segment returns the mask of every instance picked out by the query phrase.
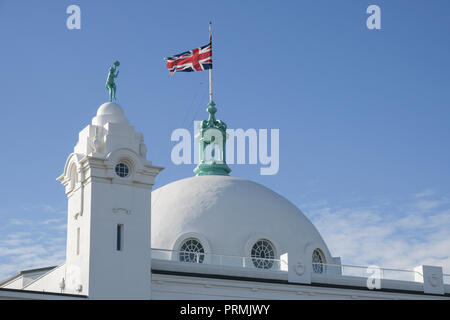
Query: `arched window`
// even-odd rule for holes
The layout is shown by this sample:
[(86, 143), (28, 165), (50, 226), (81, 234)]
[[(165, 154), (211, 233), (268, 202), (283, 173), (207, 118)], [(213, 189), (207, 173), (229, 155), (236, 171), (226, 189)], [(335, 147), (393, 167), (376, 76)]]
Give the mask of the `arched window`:
[(198, 240), (194, 238), (190, 238), (190, 239), (185, 240), (182, 244), (179, 251), (179, 261), (183, 262), (198, 263), (203, 263), (205, 256), (205, 252), (203, 247), (199, 240)]
[(324, 273), (324, 267), (325, 259), (323, 254), (320, 249), (316, 249), (313, 251), (312, 258), (312, 265), (314, 273), (318, 273), (320, 274)]
[(70, 189), (74, 190), (73, 189), (75, 188), (76, 184), (78, 181), (78, 176), (75, 163), (73, 164), (70, 169)]
[(251, 256), (253, 264), (257, 268), (266, 269), (270, 269), (274, 266), (275, 252), (274, 247), (270, 241), (263, 239), (259, 239), (253, 246), (251, 250)]

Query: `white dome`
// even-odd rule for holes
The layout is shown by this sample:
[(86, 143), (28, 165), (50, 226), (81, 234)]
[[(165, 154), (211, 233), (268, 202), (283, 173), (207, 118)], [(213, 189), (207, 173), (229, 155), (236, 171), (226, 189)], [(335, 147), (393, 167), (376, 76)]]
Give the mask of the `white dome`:
[(152, 192), (152, 223), (151, 228), (152, 248), (159, 249), (179, 250), (182, 242), (189, 238), (198, 238), (205, 248), (206, 253), (239, 256), (250, 256), (251, 247), (258, 239), (268, 239), (275, 247), (275, 258), (291, 250), (302, 252), (306, 246), (313, 246), (320, 249), (327, 261), (331, 260), (329, 250), (315, 227), (298, 208), (285, 198), (265, 187), (254, 182), (234, 177), (209, 175), (191, 177), (168, 184)]
[(122, 109), (118, 104), (112, 102), (108, 102), (101, 105), (98, 110), (96, 117), (93, 118), (92, 123), (93, 125), (97, 125), (102, 126), (109, 122), (109, 123), (124, 124), (128, 125), (129, 123), (128, 119), (126, 118)]

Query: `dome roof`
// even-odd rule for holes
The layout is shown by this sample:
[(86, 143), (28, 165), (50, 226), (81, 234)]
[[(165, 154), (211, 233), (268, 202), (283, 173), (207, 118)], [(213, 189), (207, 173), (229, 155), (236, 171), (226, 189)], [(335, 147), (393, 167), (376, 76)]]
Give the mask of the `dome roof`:
[(314, 226), (298, 208), (285, 198), (258, 183), (234, 177), (210, 175), (191, 177), (168, 184), (152, 192), (152, 223), (151, 228), (152, 248), (159, 249), (179, 250), (182, 242), (189, 238), (198, 238), (204, 247), (206, 252), (223, 255), (250, 256), (251, 247), (259, 239), (269, 240), (275, 246), (275, 258), (291, 250), (303, 251), (306, 246), (312, 245), (322, 251), (326, 260), (330, 261), (331, 257), (328, 248), (317, 230)]
[(96, 125), (102, 126), (109, 122), (109, 123), (126, 124), (128, 125), (129, 123), (128, 119), (125, 116), (121, 106), (112, 102), (108, 102), (101, 105), (97, 111), (97, 115), (93, 119), (91, 124)]

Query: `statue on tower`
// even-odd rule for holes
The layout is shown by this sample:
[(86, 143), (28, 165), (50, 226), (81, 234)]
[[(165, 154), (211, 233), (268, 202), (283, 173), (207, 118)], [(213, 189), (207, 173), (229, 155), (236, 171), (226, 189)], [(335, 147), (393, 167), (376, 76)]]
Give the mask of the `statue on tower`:
[(116, 100), (116, 85), (114, 81), (114, 79), (118, 77), (119, 73), (119, 71), (118, 70), (116, 74), (116, 68), (120, 65), (120, 61), (115, 61), (113, 65), (115, 66), (111, 67), (110, 67), (106, 83), (106, 87), (109, 91), (109, 101), (112, 102), (113, 98)]

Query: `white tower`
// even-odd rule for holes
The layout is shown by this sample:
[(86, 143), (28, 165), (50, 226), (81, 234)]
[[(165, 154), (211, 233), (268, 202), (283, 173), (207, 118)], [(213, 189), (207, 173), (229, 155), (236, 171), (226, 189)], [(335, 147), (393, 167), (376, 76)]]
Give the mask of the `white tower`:
[(68, 199), (67, 246), (66, 252), (65, 291), (84, 294), (94, 299), (151, 299), (151, 190), (156, 176), (163, 168), (153, 166), (151, 162), (146, 160), (147, 151), (142, 134), (135, 131), (126, 118), (122, 109), (118, 104), (109, 102), (101, 105), (91, 123), (80, 132), (79, 140), (72, 153), (67, 159), (63, 174), (57, 179), (65, 186)]

